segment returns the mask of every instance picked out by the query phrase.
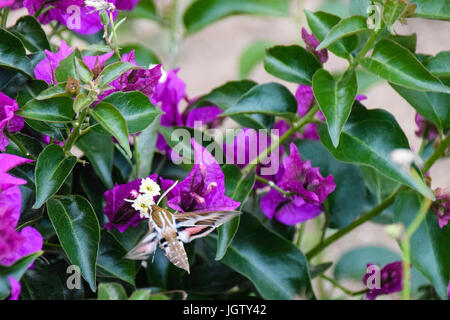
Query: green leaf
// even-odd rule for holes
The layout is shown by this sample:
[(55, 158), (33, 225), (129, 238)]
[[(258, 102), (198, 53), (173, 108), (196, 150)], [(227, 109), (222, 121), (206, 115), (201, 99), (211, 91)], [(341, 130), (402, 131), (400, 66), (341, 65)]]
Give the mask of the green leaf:
[(74, 100), (73, 108), (74, 112), (78, 114), (84, 109), (89, 106), (96, 101), (96, 99), (83, 92), (80, 92), (76, 97), (75, 102)]
[(395, 84), (412, 89), (420, 91), (433, 91), (437, 92), (450, 93), (450, 88), (442, 83), (439, 79), (432, 75), (419, 61), (410, 51), (393, 41), (386, 39), (381, 39), (376, 45), (370, 58), (363, 58), (360, 62), (362, 66), (371, 72)]
[(391, 83), (391, 86), (420, 114), (425, 118), (435, 124), (439, 130), (441, 132), (450, 127), (450, 94), (446, 94), (433, 92), (422, 92), (402, 87)]
[[(232, 165), (226, 165), (222, 168), (225, 178), (226, 194), (234, 200), (242, 203), (237, 210), (243, 207), (245, 201), (254, 186), (255, 180), (255, 175), (254, 173), (248, 176), (242, 177), (239, 167)], [(218, 228), (217, 248), (215, 260), (221, 260), (224, 256), (235, 235), (239, 228), (240, 216), (238, 216)]]
[(6, 153), (18, 155), (26, 158), (31, 155), (37, 157), (38, 157), (42, 150), (43, 150), (42, 143), (36, 139), (30, 136), (18, 132), (13, 134), (12, 134), (26, 150), (28, 154), (24, 154), (20, 148), (16, 145), (14, 141), (10, 140), (8, 145), (6, 147)]
[(151, 291), (150, 289), (141, 289), (134, 291), (130, 296), (128, 300), (148, 300), (150, 299)]
[(252, 42), (249, 46), (244, 49), (240, 56), (239, 63), (239, 78), (243, 79), (247, 78), (259, 63), (263, 61), (266, 53), (266, 50), (269, 46), (269, 42), (264, 40), (257, 40)]
[[(132, 11), (126, 12), (127, 16), (134, 18), (141, 18), (153, 20), (160, 22), (161, 17), (158, 14), (156, 6), (154, 2), (154, 0), (146, 0), (144, 1), (139, 1), (137, 5)], [(147, 64), (142, 64), (138, 62), (138, 60), (137, 59), (138, 64), (142, 65), (146, 65)], [(126, 49), (125, 52), (129, 52)]]
[(425, 61), (424, 65), (430, 72), (436, 76), (441, 77), (450, 77), (450, 51), (443, 51)]
[(50, 122), (48, 123), (36, 120), (29, 119), (25, 119), (25, 122), (34, 130), (38, 132), (46, 135), (54, 139), (56, 139), (60, 141), (64, 141), (64, 137), (61, 132), (62, 127), (61, 129), (57, 126), (61, 124), (60, 123)]
[(59, 145), (51, 144), (45, 148), (39, 156), (36, 165), (35, 177), (36, 185), (36, 201), (32, 208), (39, 208), (51, 197), (59, 190), (73, 169), (77, 161), (75, 156), (66, 157), (66, 156), (63, 150)]
[(100, 285), (99, 283), (98, 294), (98, 300), (126, 300), (127, 298), (126, 292), (122, 285), (118, 283), (101, 283)]
[(71, 96), (71, 95), (66, 89), (67, 82), (63, 82), (53, 86), (49, 87), (38, 94), (35, 99), (38, 100), (45, 100), (58, 97)]
[(375, 196), (378, 204), (382, 202), (382, 200), (393, 192), (399, 187), (399, 183), (388, 178), (372, 167), (361, 165), (360, 168), (367, 186), (370, 192), (372, 192)]
[[(332, 14), (320, 11), (314, 13), (307, 10), (305, 10), (305, 14), (307, 19), (308, 25), (313, 33), (319, 41), (323, 41), (332, 28), (341, 20), (339, 17)], [(356, 48), (357, 42), (357, 37), (353, 35), (352, 36), (346, 37), (336, 41), (329, 46), (328, 49), (329, 50), (338, 56), (346, 59), (350, 59), (350, 53)]]
[(415, 16), (424, 18), (429, 19), (436, 19), (450, 21), (450, 3), (446, 0), (411, 0), (411, 3), (417, 5), (415, 12)]
[(321, 68), (321, 64), (314, 55), (302, 47), (294, 45), (292, 46), (276, 46), (268, 49), (264, 60), (264, 67), (267, 72), (281, 79), (299, 84), (311, 85), (313, 75), (317, 70)]
[[(450, 228), (448, 225), (440, 230), (436, 215), (430, 211), (425, 219), (414, 234), (410, 240), (411, 260), (412, 264), (432, 283), (439, 296), (444, 300), (448, 300), (448, 288), (450, 277), (450, 252), (448, 249), (450, 246)], [(394, 206), (394, 216), (397, 223), (403, 223), (407, 227), (419, 212), (423, 199), (420, 195), (412, 191), (405, 191), (397, 196)]]
[(383, 8), (383, 19), (385, 23), (388, 27), (390, 27), (401, 17), (405, 10), (407, 6), (407, 3), (402, 1), (396, 0), (386, 0), (386, 1)]
[(327, 71), (325, 69), (321, 69), (314, 74), (313, 81), (313, 86), (314, 95), (326, 119), (329, 133), (334, 146), (338, 147), (341, 132), (350, 114), (357, 92), (357, 81), (355, 72), (351, 71), (344, 74), (337, 80)]
[[(303, 254), (294, 245), (277, 234), (267, 229), (254, 217), (249, 213), (244, 213), (241, 217), (240, 226), (238, 231), (226, 254), (221, 261), (237, 272), (243, 275), (251, 281), (264, 299), (291, 299), (297, 294), (304, 294), (308, 297), (311, 297), (312, 293), (307, 260)], [(204, 239), (208, 247), (215, 251), (216, 243), (213, 235)]]
[[(80, 51), (73, 51), (71, 54), (64, 59), (60, 61), (59, 65), (55, 70), (55, 78), (57, 83), (67, 82), (69, 76), (75, 79), (79, 80), (79, 76), (77, 72), (76, 67), (75, 61), (77, 57), (77, 55), (81, 56), (82, 55), (78, 52)], [(53, 83), (53, 78), (52, 81)]]
[(128, 253), (122, 246), (114, 237), (114, 236), (107, 232), (103, 232), (101, 236), (97, 262), (98, 274), (102, 273), (102, 277), (108, 277), (117, 278), (129, 283), (134, 286), (135, 270), (135, 263), (131, 260), (123, 258)]
[(47, 211), (50, 219), (63, 248), (69, 259), (72, 264), (78, 266), (84, 279), (88, 282), (92, 291), (96, 291), (96, 267), (100, 236), (100, 227), (94, 211), (90, 203), (84, 198), (78, 195), (69, 195), (71, 196), (55, 197), (51, 198), (47, 203)]
[(56, 97), (51, 99), (41, 100), (31, 100), (15, 113), (27, 119), (31, 119), (35, 120), (53, 122), (71, 122), (75, 114), (74, 113), (72, 105), (74, 100), (69, 97)]
[[(225, 111), (237, 102), (244, 94), (257, 85), (255, 82), (248, 80), (242, 80), (240, 81), (232, 81), (212, 90), (211, 92), (201, 98), (191, 106), (192, 108), (197, 107), (214, 105), (218, 106), (221, 110)], [(270, 116), (257, 114), (249, 115), (244, 114), (240, 115), (231, 116), (231, 118), (242, 126), (255, 129), (266, 129), (272, 125), (274, 119)]]
[[(131, 52), (133, 49), (135, 52), (135, 59), (137, 64), (143, 66), (147, 66), (153, 64), (159, 64), (161, 61), (157, 55), (151, 50), (141, 44), (135, 43), (131, 43), (133, 44), (129, 44), (122, 46), (121, 45), (122, 51), (123, 52)], [(149, 1), (140, 1), (138, 5), (148, 2)], [(136, 11), (136, 9), (133, 10)]]
[(100, 102), (92, 111), (92, 115), (102, 126), (105, 129), (112, 135), (114, 136), (130, 158), (131, 158), (131, 152), (129, 144), (128, 135), (128, 131), (127, 122), (118, 109), (111, 104), (104, 102)]
[[(29, 269), (24, 275), (21, 280), (22, 288), (21, 295), (21, 299), (36, 300), (65, 300), (63, 283), (58, 275), (58, 271), (53, 264), (49, 265), (42, 260), (36, 260), (33, 265), (33, 269)], [(63, 277), (68, 276), (65, 273)]]
[(408, 49), (411, 53), (415, 53), (417, 44), (417, 35), (416, 33), (409, 35), (392, 35), (390, 34), (387, 38), (396, 42), (402, 46)]
[(0, 29), (0, 67), (4, 67), (10, 69), (20, 72), (30, 78), (33, 78), (33, 68), (31, 64), (31, 60), (27, 57), (25, 49), (22, 43), (19, 38), (4, 29)]
[(112, 171), (114, 152), (114, 145), (111, 137), (103, 135), (91, 130), (77, 141), (77, 145), (85, 154), (89, 161), (92, 165), (96, 173), (103, 183), (108, 189), (112, 189), (114, 185), (112, 177)]
[(366, 197), (366, 191), (363, 178), (361, 171), (357, 166), (341, 162), (335, 159), (324, 147), (320, 142), (309, 140), (299, 140), (294, 142), (297, 145), (303, 161), (310, 160), (313, 167), (319, 167), (322, 176), (332, 175), (336, 184), (336, 188), (327, 198), (327, 216), (330, 228), (343, 228), (347, 226), (356, 219), (363, 210)]
[(102, 102), (110, 103), (118, 109), (127, 122), (129, 133), (136, 133), (142, 131), (152, 123), (158, 115), (162, 114), (161, 110), (156, 109), (147, 96), (140, 92), (134, 91), (129, 92), (116, 92), (103, 99)]
[(45, 49), (50, 50), (50, 44), (45, 33), (40, 24), (33, 16), (24, 16), (18, 19), (15, 26), (11, 28), (11, 32), (15, 34), (23, 43), (28, 50), (32, 52), (41, 51)]
[(137, 69), (141, 68), (141, 67), (125, 62), (115, 62), (105, 67), (101, 73), (100, 73), (99, 77), (101, 77), (101, 80), (98, 87), (102, 88), (104, 87), (123, 74), (131, 70)]
[(200, 30), (210, 24), (228, 16), (238, 14), (250, 14), (267, 15), (284, 16), (288, 14), (289, 5), (289, 1), (285, 0), (279, 0), (275, 1), (271, 0), (195, 0), (187, 9), (184, 14), (183, 20), (188, 34), (191, 34)]
[(87, 84), (89, 84), (94, 77), (94, 75), (90, 69), (88, 67), (83, 61), (83, 60), (77, 57), (75, 59), (75, 66), (78, 77), (81, 81)]
[(276, 83), (265, 84), (256, 86), (251, 89), (245, 94), (232, 106), (222, 113), (223, 116), (228, 116), (253, 113), (284, 117), (289, 118), (296, 116), (297, 108), (297, 101), (290, 91), (285, 87)]
[(381, 109), (369, 110), (356, 101), (352, 112), (342, 132), (339, 146), (334, 148), (326, 126), (320, 125), (318, 129), (319, 135), (322, 142), (334, 157), (341, 161), (360, 164), (364, 164), (375, 168), (383, 174), (392, 179), (408, 186), (420, 192), (430, 198), (434, 198), (433, 194), (420, 176), (419, 178), (414, 170), (415, 176), (410, 172), (406, 171), (398, 165), (392, 162), (390, 155), (393, 150), (401, 148), (409, 149), (409, 144), (405, 135), (392, 115)]
[(34, 260), (43, 254), (43, 250), (35, 253), (31, 254), (20, 259), (10, 266), (6, 266), (0, 265), (0, 299), (5, 299), (10, 293), (10, 284), (8, 276), (11, 276), (18, 281), (19, 281), (23, 274), (27, 271), (28, 267), (32, 264)]
[(316, 50), (321, 50), (329, 46), (338, 40), (355, 34), (361, 32), (368, 31), (366, 22), (366, 18), (361, 16), (353, 16), (342, 20), (332, 27), (323, 40), (319, 45)]
[(151, 172), (152, 165), (157, 138), (158, 137), (157, 132), (159, 125), (159, 116), (158, 118), (138, 135), (136, 139), (135, 151), (140, 159), (137, 169), (136, 177), (141, 178), (147, 177)]

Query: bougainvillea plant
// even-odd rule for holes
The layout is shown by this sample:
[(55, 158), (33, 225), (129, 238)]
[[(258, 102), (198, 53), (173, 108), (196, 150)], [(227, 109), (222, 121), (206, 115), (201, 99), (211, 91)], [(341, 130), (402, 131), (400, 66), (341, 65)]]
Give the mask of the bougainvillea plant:
[[(416, 52), (416, 35), (397, 35), (395, 26), (415, 18), (450, 20), (448, 0), (419, 1), (407, 0), (350, 1), (350, 13), (342, 17), (327, 11), (304, 11), (306, 22), (298, 30), (298, 44), (263, 47), (264, 70), (281, 81), (260, 84), (246, 79), (226, 83), (196, 98), (189, 97), (175, 61), (183, 39), (231, 14), (288, 15), (290, 0), (194, 0), (184, 7), (180, 1), (97, 0), (0, 0), (0, 299), (277, 299), (346, 297), (373, 300), (379, 296), (398, 298), (450, 299), (450, 194), (446, 186), (431, 186), (430, 168), (448, 155), (450, 147), (450, 55), (448, 51), (431, 56)], [(362, 71), (388, 83), (417, 113), (411, 121), (423, 145), (414, 151), (388, 106), (383, 109), (367, 109), (360, 79)], [(398, 251), (371, 246), (355, 246), (336, 260), (328, 258), (328, 247), (369, 221), (384, 225)], [(150, 19), (159, 24), (168, 43), (167, 55), (160, 60), (150, 49), (141, 45), (123, 45), (120, 30), (137, 18)], [(341, 58), (341, 72), (326, 70), (327, 61), (335, 55)], [(349, 290), (343, 280), (355, 280), (359, 290)], [(241, 76), (253, 67), (243, 65)]]

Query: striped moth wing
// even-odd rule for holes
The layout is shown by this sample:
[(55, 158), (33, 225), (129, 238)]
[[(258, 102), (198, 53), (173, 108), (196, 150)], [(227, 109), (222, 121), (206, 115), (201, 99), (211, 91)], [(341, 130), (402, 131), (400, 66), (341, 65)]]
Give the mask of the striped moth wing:
[(227, 222), (241, 213), (238, 211), (207, 211), (205, 212), (189, 212), (174, 214), (177, 233), (180, 240), (187, 243), (197, 238), (203, 237), (211, 233), (214, 229)]
[(125, 257), (126, 259), (137, 260), (147, 260), (151, 254), (155, 252), (158, 242), (158, 236), (157, 231), (153, 228), (153, 224), (149, 219), (149, 230), (146, 234), (138, 243), (134, 248), (129, 251)]

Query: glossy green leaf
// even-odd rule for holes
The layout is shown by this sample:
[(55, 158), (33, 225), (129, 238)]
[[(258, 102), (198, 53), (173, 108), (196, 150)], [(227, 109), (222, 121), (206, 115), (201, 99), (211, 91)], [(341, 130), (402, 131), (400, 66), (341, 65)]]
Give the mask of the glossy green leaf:
[(321, 64), (314, 55), (302, 47), (294, 45), (292, 46), (276, 46), (268, 49), (264, 60), (264, 67), (267, 72), (281, 79), (291, 82), (299, 84), (311, 85), (313, 75), (317, 70), (321, 68)]
[(392, 35), (390, 34), (387, 38), (396, 42), (402, 46), (408, 49), (410, 52), (415, 53), (417, 44), (417, 35), (416, 33), (409, 35)]
[[(239, 167), (232, 165), (225, 165), (222, 169), (224, 173), (225, 179), (226, 194), (234, 200), (240, 202), (241, 204), (237, 210), (243, 207), (245, 201), (254, 186), (255, 180), (255, 173), (248, 175), (250, 176), (242, 177)], [(216, 256), (215, 260), (221, 260), (224, 256), (236, 233), (239, 227), (240, 216), (238, 216), (218, 228), (218, 235)]]
[(125, 300), (127, 299), (127, 295), (125, 290), (121, 284), (117, 283), (101, 283), (100, 285), (99, 283), (98, 294), (98, 300)]
[(356, 101), (352, 112), (342, 132), (339, 146), (334, 148), (326, 126), (320, 125), (318, 129), (319, 135), (322, 142), (331, 153), (339, 160), (346, 162), (369, 165), (388, 177), (419, 191), (427, 197), (434, 198), (433, 194), (423, 180), (416, 172), (414, 176), (395, 163), (390, 159), (390, 155), (394, 149), (403, 148), (409, 149), (409, 144), (405, 135), (392, 115), (381, 109), (369, 110)]
[(100, 236), (100, 227), (94, 211), (90, 203), (84, 198), (78, 195), (69, 195), (71, 196), (55, 197), (51, 198), (47, 203), (47, 212), (58, 237), (65, 252), (71, 263), (79, 267), (83, 277), (89, 284), (92, 291), (96, 291), (96, 267)]
[(140, 289), (135, 291), (130, 295), (129, 300), (148, 300), (150, 299), (151, 291), (150, 289)]
[(32, 16), (24, 16), (18, 19), (14, 27), (11, 28), (11, 32), (15, 34), (19, 38), (20, 38), (26, 48), (32, 52), (40, 51), (45, 50), (50, 50), (50, 45), (46, 35), (39, 22)]
[(437, 92), (450, 93), (450, 88), (442, 83), (439, 79), (432, 75), (414, 55), (410, 51), (393, 41), (386, 39), (382, 39), (377, 43), (371, 56), (367, 58), (363, 58), (360, 63), (365, 68), (371, 72), (395, 84), (412, 89), (420, 91), (433, 91)]
[(239, 78), (243, 79), (247, 78), (259, 63), (263, 61), (266, 53), (266, 50), (269, 46), (269, 42), (264, 40), (257, 40), (252, 42), (249, 46), (244, 49), (240, 56), (239, 63)]
[[(153, 20), (160, 22), (161, 18), (158, 13), (157, 8), (154, 2), (154, 0), (146, 0), (144, 1), (139, 1), (135, 8), (132, 11), (126, 12), (127, 16), (134, 18), (141, 18)], [(125, 52), (129, 52), (126, 49)], [(142, 64), (138, 62), (141, 66)]]
[(210, 24), (228, 16), (238, 14), (251, 14), (268, 15), (283, 16), (288, 14), (289, 5), (289, 1), (285, 0), (279, 0), (275, 1), (271, 0), (194, 0), (184, 13), (183, 21), (188, 33), (193, 33), (198, 31)]
[(87, 107), (88, 107), (96, 101), (96, 99), (83, 92), (80, 92), (76, 97), (74, 102), (73, 107), (74, 112), (78, 114)]
[[(78, 52), (80, 51), (74, 51), (68, 56), (60, 61), (59, 65), (55, 70), (55, 78), (57, 83), (67, 82), (69, 76), (74, 79), (75, 79), (79, 80), (79, 76), (76, 67), (75, 61), (77, 57), (77, 55), (81, 56), (82, 55)], [(52, 81), (53, 83), (53, 78)]]
[(344, 19), (343, 19), (333, 26), (322, 41), (317, 48), (318, 51), (329, 46), (338, 40), (342, 39), (342, 38), (350, 36), (363, 31), (368, 31), (366, 22), (366, 18), (361, 16), (354, 16)]
[(129, 144), (128, 135), (128, 128), (127, 123), (125, 119), (117, 108), (111, 104), (105, 102), (101, 102), (92, 110), (92, 114), (95, 119), (100, 123), (103, 128), (116, 138), (120, 145), (125, 151), (131, 159), (131, 152)]
[(296, 116), (297, 108), (297, 101), (290, 91), (285, 87), (277, 83), (269, 83), (267, 84), (259, 85), (252, 88), (245, 94), (233, 105), (225, 111), (222, 115), (227, 116), (252, 113), (261, 114), (291, 118)]
[(334, 146), (337, 147), (339, 143), (340, 136), (342, 129), (350, 114), (357, 92), (357, 81), (355, 72), (347, 72), (336, 80), (329, 72), (324, 69), (321, 69), (314, 74), (313, 81), (313, 86), (314, 95), (326, 119), (329, 133)]
[(94, 76), (93, 72), (89, 69), (89, 67), (85, 64), (83, 60), (77, 57), (75, 59), (75, 65), (76, 71), (80, 80), (85, 83), (88, 84), (89, 84), (92, 79), (93, 81)]
[(89, 162), (93, 167), (97, 175), (102, 181), (105, 186), (110, 189), (114, 186), (112, 175), (112, 171), (114, 151), (114, 146), (111, 137), (103, 135), (92, 130), (77, 141), (77, 145), (85, 154)]
[(131, 70), (137, 69), (141, 68), (137, 66), (130, 63), (124, 62), (115, 62), (105, 67), (101, 73), (100, 73), (99, 77), (101, 77), (101, 80), (98, 87), (102, 88), (107, 85), (120, 76), (125, 73)]
[(450, 77), (450, 51), (442, 51), (435, 56), (428, 59), (424, 62), (425, 67), (433, 74), (436, 76), (443, 77)]
[(441, 132), (442, 132), (446, 129), (450, 128), (450, 94), (439, 93), (435, 92), (426, 92), (418, 91), (402, 87), (391, 83), (391, 85), (412, 107), (416, 109), (418, 113), (428, 120), (434, 123)]
[(45, 148), (39, 156), (36, 165), (35, 177), (36, 185), (36, 201), (32, 208), (39, 208), (52, 196), (59, 190), (73, 169), (77, 161), (76, 157), (74, 156), (67, 157), (61, 147), (55, 144), (51, 144)]
[[(341, 19), (337, 16), (326, 12), (321, 11), (315, 12), (311, 12), (305, 9), (305, 14), (307, 19), (308, 25), (313, 33), (319, 41), (323, 41), (327, 35), (334, 26), (338, 24)], [(352, 35), (336, 41), (329, 46), (328, 49), (329, 50), (338, 56), (347, 59), (349, 59), (351, 52), (356, 48), (357, 42), (357, 36)]]
[(0, 265), (0, 299), (5, 299), (10, 293), (10, 283), (8, 277), (9, 276), (13, 277), (14, 279), (19, 280), (36, 258), (43, 254), (43, 250), (35, 253), (31, 254), (20, 259), (10, 266), (6, 266)]
[(123, 258), (128, 253), (122, 246), (114, 237), (114, 236), (107, 232), (102, 232), (98, 255), (97, 267), (98, 275), (102, 274), (103, 277), (117, 278), (129, 283), (134, 286), (135, 270), (135, 265), (134, 261)]
[(137, 169), (136, 177), (141, 178), (147, 177), (151, 172), (155, 148), (158, 135), (157, 132), (159, 126), (159, 122), (160, 117), (157, 117), (154, 122), (145, 129), (137, 136), (136, 140), (135, 151), (139, 158), (139, 163)]
[(383, 19), (385, 23), (389, 28), (391, 26), (400, 18), (407, 7), (407, 3), (402, 1), (394, 0), (386, 0), (386, 1), (383, 8)]
[(35, 138), (18, 132), (11, 135), (24, 147), (27, 152), (27, 154), (22, 151), (16, 144), (13, 140), (10, 140), (8, 145), (6, 147), (6, 153), (19, 155), (19, 156), (27, 158), (31, 155), (37, 157), (38, 157), (42, 150), (43, 150), (42, 143)]
[(371, 167), (362, 165), (360, 168), (367, 186), (371, 192), (376, 196), (377, 203), (381, 203), (382, 200), (393, 192), (399, 187), (399, 183), (388, 178), (375, 169)]
[(313, 167), (318, 167), (322, 176), (332, 175), (336, 184), (336, 188), (327, 198), (327, 210), (330, 228), (344, 228), (357, 218), (361, 214), (366, 197), (366, 191), (363, 178), (361, 171), (357, 166), (341, 162), (335, 159), (324, 147), (320, 142), (309, 140), (299, 140), (294, 142), (297, 145), (303, 161), (310, 160)]
[(436, 19), (450, 21), (450, 5), (449, 1), (445, 0), (411, 0), (411, 4), (412, 3), (417, 5), (415, 12), (415, 16), (424, 18), (429, 19)]
[[(21, 295), (21, 300), (65, 300), (63, 283), (60, 278), (57, 270), (53, 265), (49, 265), (42, 260), (36, 260), (33, 265), (33, 268), (28, 270), (21, 279), (22, 288)], [(62, 276), (65, 277), (67, 273)]]
[[(310, 298), (312, 294), (307, 260), (303, 254), (294, 245), (277, 234), (267, 229), (254, 217), (249, 213), (244, 213), (241, 217), (240, 225), (239, 229), (226, 254), (221, 261), (237, 272), (243, 275), (251, 281), (264, 299), (291, 299), (297, 294), (303, 294)], [(216, 246), (216, 242), (213, 235), (205, 239), (206, 244), (214, 251)]]
[[(430, 210), (426, 218), (419, 227), (410, 240), (411, 260), (412, 264), (432, 283), (439, 296), (445, 301), (448, 297), (448, 288), (450, 277), (450, 252), (448, 249), (450, 246), (450, 227), (439, 228), (437, 216)], [(397, 196), (394, 206), (394, 215), (396, 223), (403, 223), (407, 227), (419, 212), (423, 198), (418, 194), (412, 191), (405, 191)]]
[(127, 122), (129, 133), (134, 133), (142, 131), (152, 123), (158, 115), (162, 114), (161, 110), (156, 109), (147, 96), (140, 92), (133, 91), (131, 92), (116, 92), (106, 97), (101, 101), (114, 105), (120, 112)]
[(69, 97), (58, 97), (44, 100), (31, 100), (15, 113), (27, 119), (31, 119), (35, 120), (53, 122), (71, 122), (75, 114), (74, 113), (72, 105), (74, 100)]
[(48, 88), (42, 91), (37, 95), (35, 99), (38, 100), (45, 100), (57, 97), (68, 96), (72, 95), (68, 91), (67, 93), (66, 87), (67, 83), (66, 82), (62, 82), (55, 86), (48, 87)]
[(4, 29), (0, 29), (0, 67), (3, 67), (17, 71), (22, 73), (31, 79), (33, 76), (33, 69), (31, 64), (31, 60), (26, 56), (26, 52), (24, 47), (22, 43), (19, 38)]
[[(255, 82), (248, 80), (242, 80), (240, 81), (232, 81), (212, 90), (212, 91), (198, 100), (192, 107), (197, 107), (215, 105), (224, 111), (226, 110), (236, 103), (244, 94), (257, 85)], [(274, 119), (270, 116), (258, 114), (243, 114), (239, 115), (231, 116), (231, 118), (242, 126), (255, 129), (265, 129), (269, 127), (273, 124)]]

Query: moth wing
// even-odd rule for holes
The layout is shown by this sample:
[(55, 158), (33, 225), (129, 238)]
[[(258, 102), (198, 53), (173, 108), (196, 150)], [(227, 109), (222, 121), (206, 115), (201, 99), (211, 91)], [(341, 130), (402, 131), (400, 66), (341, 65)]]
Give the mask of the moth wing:
[(184, 247), (183, 243), (176, 238), (176, 233), (175, 230), (173, 236), (166, 236), (162, 238), (159, 242), (160, 243), (160, 247), (164, 254), (171, 263), (180, 268), (190, 273), (188, 258), (186, 253)]
[(138, 243), (134, 248), (129, 251), (125, 257), (126, 259), (135, 260), (147, 260), (152, 253), (155, 252), (158, 243), (158, 239), (157, 232), (154, 228), (152, 223), (149, 220), (149, 230), (146, 234)]
[(229, 221), (241, 213), (240, 211), (206, 211), (204, 212), (191, 212), (176, 214), (174, 214), (177, 231), (180, 240), (186, 243), (198, 238), (206, 236), (219, 226)]

